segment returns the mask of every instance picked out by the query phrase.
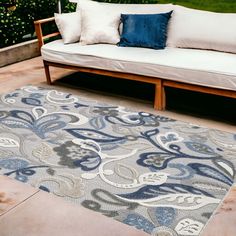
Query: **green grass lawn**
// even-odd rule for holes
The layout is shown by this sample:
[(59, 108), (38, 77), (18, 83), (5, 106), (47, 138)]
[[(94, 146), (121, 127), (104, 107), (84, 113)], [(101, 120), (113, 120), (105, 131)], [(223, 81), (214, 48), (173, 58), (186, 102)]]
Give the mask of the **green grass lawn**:
[(236, 13), (236, 0), (158, 0), (158, 3), (172, 3), (188, 7), (198, 9), (213, 11), (218, 12), (232, 12)]

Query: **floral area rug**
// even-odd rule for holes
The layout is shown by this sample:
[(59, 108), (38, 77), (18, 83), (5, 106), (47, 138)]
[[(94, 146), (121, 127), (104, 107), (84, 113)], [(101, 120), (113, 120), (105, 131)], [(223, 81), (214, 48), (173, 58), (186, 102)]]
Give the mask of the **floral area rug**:
[(6, 95), (1, 96), (0, 111), (0, 173), (32, 185), (90, 209), (156, 236), (199, 235), (209, 218), (226, 194), (234, 181), (236, 158), (236, 135), (206, 128), (143, 112), (130, 111), (123, 107), (107, 105), (53, 90), (31, 86), (27, 86)]

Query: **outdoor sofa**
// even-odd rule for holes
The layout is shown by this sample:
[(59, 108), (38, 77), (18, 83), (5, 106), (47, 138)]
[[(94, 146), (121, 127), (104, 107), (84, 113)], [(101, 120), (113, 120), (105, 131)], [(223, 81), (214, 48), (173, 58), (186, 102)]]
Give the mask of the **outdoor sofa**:
[[(120, 47), (115, 44), (103, 43), (96, 43), (83, 45), (79, 42), (69, 43), (64, 44), (63, 39), (58, 39), (48, 43), (44, 44), (45, 39), (57, 36), (59, 32), (43, 36), (42, 31), (42, 24), (56, 20), (53, 18), (39, 20), (35, 22), (35, 26), (46, 74), (47, 83), (51, 85), (51, 79), (49, 70), (49, 66), (59, 67), (108, 76), (144, 82), (154, 84), (155, 88), (154, 108), (160, 110), (164, 110), (166, 102), (165, 93), (165, 88), (170, 87), (218, 95), (227, 97), (236, 98), (236, 14), (216, 13), (191, 9), (171, 4), (120, 4), (96, 3), (95, 9), (99, 13), (104, 7), (108, 11), (107, 18), (111, 12), (115, 14), (157, 14), (173, 11), (168, 24), (166, 48), (159, 50), (141, 47)], [(77, 8), (78, 14), (81, 9), (79, 3)], [(94, 17), (95, 12), (93, 7), (91, 16)], [(89, 7), (85, 9), (88, 18)], [(122, 30), (122, 24), (119, 27), (120, 35)], [(98, 20), (97, 24), (101, 24)]]

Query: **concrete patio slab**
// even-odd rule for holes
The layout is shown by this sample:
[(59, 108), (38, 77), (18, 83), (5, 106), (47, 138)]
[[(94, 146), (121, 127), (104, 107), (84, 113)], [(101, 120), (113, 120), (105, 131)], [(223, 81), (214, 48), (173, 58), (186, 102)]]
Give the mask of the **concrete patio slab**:
[[(39, 191), (39, 190), (33, 188), (26, 184), (19, 184), (19, 182), (11, 179), (5, 176), (0, 176), (0, 216), (4, 214), (10, 210), (11, 209), (15, 207), (19, 204), (26, 200), (33, 195)], [(2, 229), (1, 229), (0, 234), (1, 236), (1, 233)]]
[[(147, 234), (132, 227), (126, 225), (107, 217), (95, 212), (73, 204), (70, 204), (56, 196), (42, 191), (37, 192), (34, 188), (25, 187), (26, 185), (19, 182), (14, 182), (14, 187), (11, 180), (5, 179), (4, 187), (7, 183), (11, 183), (11, 187), (22, 190), (22, 195), (25, 192), (29, 192), (29, 188), (32, 192), (36, 191), (37, 193), (29, 198), (13, 209), (0, 217), (0, 236), (53, 236), (51, 235), (59, 236), (92, 236), (96, 235), (103, 236), (147, 236)], [(8, 187), (8, 192), (13, 192), (9, 189)]]
[(211, 218), (209, 222), (205, 228), (201, 236), (235, 236), (236, 234), (236, 185), (234, 185), (231, 189), (229, 193), (226, 197), (222, 204)]

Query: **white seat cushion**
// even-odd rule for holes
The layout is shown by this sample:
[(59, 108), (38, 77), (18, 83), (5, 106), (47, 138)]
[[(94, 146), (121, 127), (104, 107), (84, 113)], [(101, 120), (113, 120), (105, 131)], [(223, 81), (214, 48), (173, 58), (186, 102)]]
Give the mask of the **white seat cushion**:
[(63, 44), (62, 40), (57, 40), (44, 45), (41, 50), (43, 59), (47, 61), (77, 66), (101, 69), (113, 71), (124, 72), (142, 75), (158, 77), (171, 80), (193, 84), (236, 91), (236, 55), (227, 53), (212, 51), (191, 49), (173, 48), (167, 48), (163, 50), (156, 50), (144, 48), (119, 47), (115, 45), (101, 44), (81, 46), (77, 43), (66, 45)]

